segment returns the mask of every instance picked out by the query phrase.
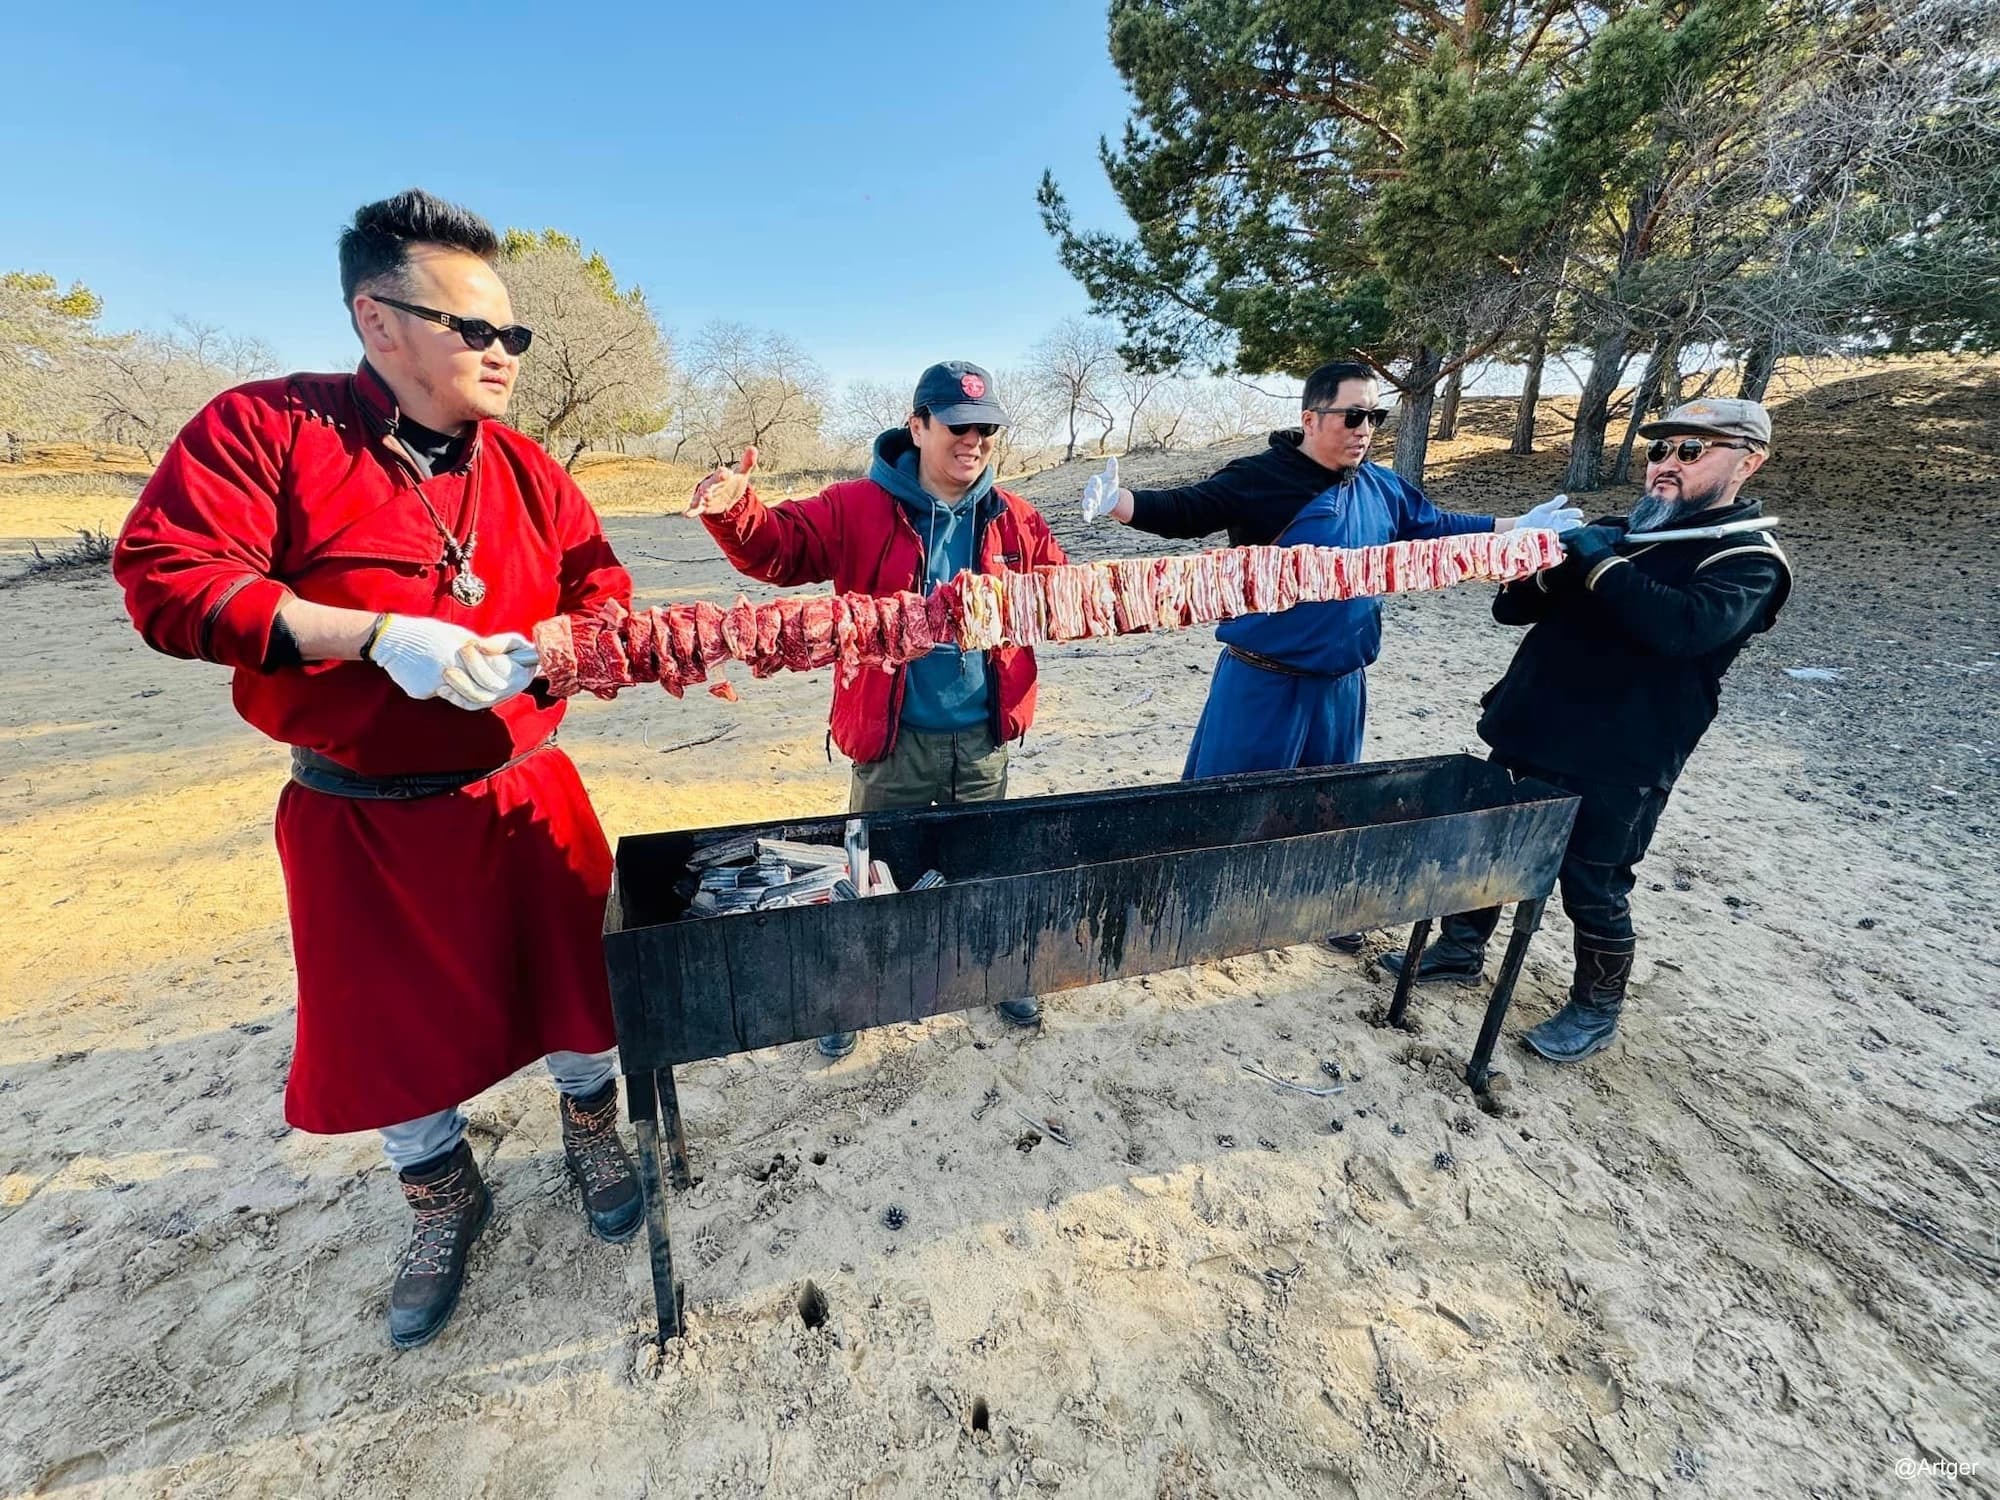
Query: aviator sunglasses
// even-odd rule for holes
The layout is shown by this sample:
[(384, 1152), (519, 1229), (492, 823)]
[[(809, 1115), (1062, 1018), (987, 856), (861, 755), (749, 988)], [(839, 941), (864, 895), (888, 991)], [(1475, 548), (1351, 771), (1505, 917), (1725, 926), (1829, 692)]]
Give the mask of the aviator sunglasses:
[(1387, 419), (1389, 412), (1381, 408), (1368, 409), (1352, 407), (1343, 409), (1329, 408), (1311, 408), (1315, 413), (1324, 417), (1340, 416), (1348, 430), (1358, 429), (1365, 422), (1372, 428), (1379, 428)]
[(1751, 447), (1749, 443), (1720, 441), (1695, 437), (1684, 437), (1675, 442), (1660, 438), (1651, 442), (1647, 450), (1648, 462), (1655, 465), (1664, 461), (1672, 454), (1685, 464), (1694, 464), (1710, 448), (1740, 449), (1747, 450)]
[(495, 326), (483, 319), (465, 318), (435, 309), (408, 303), (391, 297), (374, 295), (374, 300), (457, 332), (468, 348), (478, 351), (487, 350), (497, 339), (508, 355), (518, 357), (529, 348), (534, 336), (532, 329), (522, 325)]

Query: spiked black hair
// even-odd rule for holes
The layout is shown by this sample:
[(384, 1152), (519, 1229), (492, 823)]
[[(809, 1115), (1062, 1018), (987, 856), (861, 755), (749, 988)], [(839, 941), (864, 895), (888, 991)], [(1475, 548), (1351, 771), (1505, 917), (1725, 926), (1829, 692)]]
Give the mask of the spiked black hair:
[(498, 257), (501, 243), (489, 223), (471, 211), (415, 188), (358, 209), (339, 239), (339, 261), (343, 299), (349, 306), (363, 285), (379, 281), (396, 281), (406, 266), (410, 246), (431, 245), (468, 252), (492, 264)]

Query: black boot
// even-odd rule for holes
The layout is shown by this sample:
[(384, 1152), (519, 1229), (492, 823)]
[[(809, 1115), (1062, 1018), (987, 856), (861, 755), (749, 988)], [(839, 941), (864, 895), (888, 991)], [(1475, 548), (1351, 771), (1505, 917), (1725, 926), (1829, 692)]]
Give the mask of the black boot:
[[(1482, 977), (1486, 943), (1491, 930), (1466, 914), (1445, 917), (1440, 924), (1439, 935), (1430, 942), (1419, 957), (1414, 978), (1415, 983), (1454, 982), (1475, 983)], [(1407, 956), (1403, 951), (1383, 954), (1379, 962), (1392, 977), (1400, 977)]]
[(582, 1189), (584, 1205), (593, 1234), (605, 1241), (619, 1244), (634, 1236), (644, 1216), (643, 1198), (634, 1165), (616, 1129), (618, 1091), (615, 1079), (588, 1097), (560, 1096), (562, 1134), (569, 1171)]
[(492, 1200), (468, 1145), (463, 1141), (437, 1162), (401, 1172), (400, 1184), (415, 1217), (412, 1237), (405, 1251), (389, 1295), (388, 1332), (395, 1347), (407, 1349), (426, 1343), (440, 1331), (456, 1307), (470, 1250), (491, 1217)]
[(1610, 951), (1590, 945), (1590, 940), (1580, 935), (1576, 939), (1576, 968), (1569, 999), (1561, 1010), (1523, 1034), (1525, 1044), (1547, 1060), (1560, 1063), (1578, 1062), (1609, 1046), (1614, 1036), (1634, 961), (1633, 951)]

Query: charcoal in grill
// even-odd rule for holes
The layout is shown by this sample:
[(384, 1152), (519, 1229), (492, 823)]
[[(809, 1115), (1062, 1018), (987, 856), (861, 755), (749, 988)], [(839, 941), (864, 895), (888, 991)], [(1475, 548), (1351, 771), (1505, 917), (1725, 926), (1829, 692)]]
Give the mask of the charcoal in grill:
[(758, 840), (754, 836), (744, 835), (714, 843), (697, 850), (689, 856), (687, 863), (691, 869), (704, 869), (715, 866), (733, 864), (752, 859), (756, 856)]
[(780, 839), (757, 839), (757, 849), (760, 862), (766, 857), (780, 859), (794, 871), (802, 872), (829, 867), (844, 867), (846, 863), (845, 851), (839, 847), (799, 843)]

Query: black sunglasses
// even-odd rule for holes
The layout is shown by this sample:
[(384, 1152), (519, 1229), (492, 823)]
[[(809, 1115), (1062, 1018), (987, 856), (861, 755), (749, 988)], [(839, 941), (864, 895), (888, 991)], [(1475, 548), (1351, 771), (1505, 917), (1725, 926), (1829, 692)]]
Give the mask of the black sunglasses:
[(971, 422), (973, 423), (947, 424), (947, 429), (953, 436), (963, 436), (970, 432), (976, 431), (983, 437), (991, 438), (1001, 430), (999, 424), (991, 423)]
[(1683, 463), (1691, 464), (1698, 461), (1709, 448), (1716, 448), (1749, 450), (1752, 445), (1748, 443), (1720, 441), (1695, 437), (1683, 437), (1676, 443), (1663, 439), (1651, 441), (1647, 451), (1648, 462), (1654, 464), (1664, 462), (1671, 453)]
[(534, 334), (532, 329), (522, 325), (498, 327), (483, 319), (468, 319), (435, 309), (407, 303), (391, 297), (369, 294), (377, 301), (456, 331), (470, 350), (485, 351), (498, 339), (507, 354), (517, 357), (525, 353), (532, 343)]
[(1315, 413), (1324, 417), (1339, 415), (1343, 419), (1345, 427), (1350, 430), (1357, 429), (1365, 422), (1372, 428), (1378, 428), (1386, 421), (1389, 411), (1381, 408), (1367, 409), (1355, 407), (1342, 409), (1334, 408), (1308, 408)]

